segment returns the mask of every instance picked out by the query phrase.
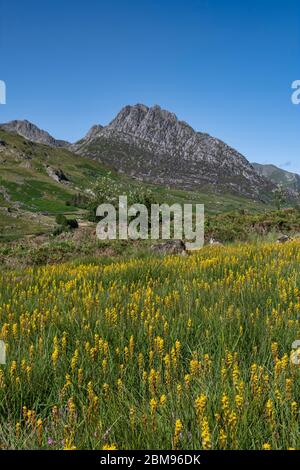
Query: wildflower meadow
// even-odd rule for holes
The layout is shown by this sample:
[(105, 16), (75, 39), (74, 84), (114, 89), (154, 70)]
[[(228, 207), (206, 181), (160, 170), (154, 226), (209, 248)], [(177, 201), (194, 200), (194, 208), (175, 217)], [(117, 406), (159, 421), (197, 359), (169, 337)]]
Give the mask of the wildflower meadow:
[(300, 447), (299, 415), (300, 371), (292, 352), (292, 343), (300, 337), (300, 241), (293, 241), (284, 245), (269, 243), (208, 247), (188, 256), (138, 257), (125, 260), (97, 260), (93, 263), (71, 262), (62, 264), (3, 270), (0, 274), (0, 338), (6, 343), (6, 364), (0, 365), (0, 444), (2, 449), (256, 449), (295, 449)]

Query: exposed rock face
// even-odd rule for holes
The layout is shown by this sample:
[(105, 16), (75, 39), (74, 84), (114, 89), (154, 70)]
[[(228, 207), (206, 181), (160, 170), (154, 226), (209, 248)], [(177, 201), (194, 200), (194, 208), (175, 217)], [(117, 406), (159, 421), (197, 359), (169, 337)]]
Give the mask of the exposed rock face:
[(98, 133), (102, 131), (103, 128), (104, 127), (98, 124), (91, 127), (91, 128), (86, 135), (84, 139), (87, 140), (91, 140), (96, 137), (97, 137)]
[(203, 190), (207, 187), (213, 187), (218, 191), (231, 191), (258, 199), (263, 199), (275, 188), (274, 184), (258, 174), (244, 156), (221, 141), (204, 133), (197, 132), (186, 123), (177, 119), (176, 115), (157, 106), (150, 108), (142, 104), (124, 107), (112, 122), (107, 127), (95, 126), (89, 131), (86, 137), (71, 147), (75, 152), (98, 159), (120, 172), (124, 173), (142, 180), (174, 187), (185, 189)]
[(69, 181), (69, 180), (61, 169), (55, 169), (50, 166), (47, 166), (46, 169), (48, 175), (57, 182), (61, 183), (65, 183)]
[(40, 143), (54, 147), (66, 147), (70, 145), (67, 141), (57, 140), (54, 138), (47, 132), (38, 128), (37, 126), (26, 120), (15, 120), (4, 124), (0, 124), (0, 128), (1, 128), (9, 132), (14, 132), (20, 135), (26, 139), (35, 142)]

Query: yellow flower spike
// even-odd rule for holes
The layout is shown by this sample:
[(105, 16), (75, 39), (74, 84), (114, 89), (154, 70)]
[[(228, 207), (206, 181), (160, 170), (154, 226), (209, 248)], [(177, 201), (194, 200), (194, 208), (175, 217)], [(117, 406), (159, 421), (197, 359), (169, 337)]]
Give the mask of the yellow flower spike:
[(16, 361), (12, 361), (12, 363), (10, 369), (10, 373), (11, 377), (14, 377), (16, 373), (17, 368), (17, 364)]
[(139, 353), (138, 358), (138, 364), (140, 371), (143, 367), (144, 360), (143, 358), (143, 354), (141, 353)]
[(262, 450), (271, 450), (271, 445), (268, 443), (264, 443), (262, 447)]
[(173, 446), (175, 450), (177, 449), (178, 445), (181, 435), (183, 429), (183, 425), (180, 419), (177, 419), (175, 423), (175, 430), (173, 440)]
[(68, 418), (70, 424), (74, 423), (76, 416), (76, 408), (73, 397), (71, 397), (68, 401), (67, 407), (68, 413)]
[(186, 374), (184, 377), (184, 380), (186, 388), (188, 389), (190, 385), (191, 378), (190, 374)]
[(78, 385), (81, 385), (83, 380), (83, 369), (81, 368), (79, 368), (77, 373), (78, 381)]
[(223, 414), (226, 420), (227, 416), (228, 418), (229, 412), (229, 399), (227, 395), (225, 394), (223, 394), (221, 400), (221, 406)]
[(65, 441), (64, 449), (62, 450), (66, 450), (68, 451), (72, 450), (76, 450), (76, 446), (75, 446), (70, 438), (66, 438)]
[(55, 404), (55, 406), (53, 406), (51, 411), (53, 420), (54, 423), (57, 424), (59, 419), (59, 415), (58, 408)]
[(238, 394), (235, 397), (235, 403), (237, 408), (239, 412), (241, 412), (243, 407), (244, 401), (244, 399), (242, 395)]
[(125, 362), (128, 362), (129, 358), (129, 348), (126, 346), (125, 345), (124, 352), (124, 358)]
[(117, 450), (117, 448), (116, 444), (112, 443), (110, 444), (105, 444), (102, 448), (102, 450)]
[(176, 389), (177, 399), (179, 402), (182, 396), (182, 386), (181, 384), (177, 384)]
[(207, 402), (207, 398), (205, 394), (202, 394), (196, 398), (195, 402), (195, 406), (196, 414), (199, 420), (201, 420), (203, 416), (206, 406)]
[(158, 404), (156, 399), (154, 398), (153, 397), (150, 401), (150, 410), (152, 415), (154, 415), (156, 413), (157, 409), (157, 404)]
[(293, 384), (293, 380), (291, 378), (287, 378), (285, 382), (285, 390), (286, 398), (287, 400), (291, 400), (292, 398)]
[(204, 417), (202, 421), (201, 428), (201, 433), (202, 445), (203, 449), (208, 450), (211, 448), (211, 438), (210, 434), (209, 425), (207, 417)]
[(227, 440), (227, 435), (224, 429), (222, 428), (221, 427), (219, 434), (219, 441), (221, 449), (225, 449), (226, 448)]
[(109, 393), (109, 388), (110, 390), (109, 384), (105, 383), (104, 383), (102, 387), (104, 392), (105, 397), (107, 397)]
[(102, 369), (104, 373), (107, 371), (107, 360), (105, 357), (102, 361)]
[(167, 399), (166, 395), (164, 394), (162, 394), (160, 398), (160, 405), (162, 408), (166, 405)]
[(117, 385), (118, 393), (121, 394), (123, 390), (123, 383), (121, 378), (120, 377), (117, 381)]
[(37, 429), (38, 445), (40, 446), (42, 445), (43, 435), (43, 423), (42, 419), (38, 419), (37, 422)]
[(17, 323), (14, 323), (12, 328), (12, 332), (14, 337), (17, 337), (18, 333), (18, 327)]
[(291, 404), (291, 412), (293, 417), (295, 417), (297, 414), (298, 409), (298, 405), (296, 401), (293, 401)]
[(134, 356), (133, 355), (134, 349), (134, 338), (132, 334), (129, 341), (129, 349), (130, 357)]
[(21, 426), (20, 422), (17, 422), (16, 425), (16, 438), (19, 439), (20, 437)]
[(272, 423), (274, 419), (274, 412), (273, 401), (270, 399), (269, 398), (266, 404), (265, 410), (267, 419)]
[(193, 358), (190, 362), (190, 375), (192, 376), (196, 376), (200, 373), (201, 367), (201, 366), (198, 360), (194, 359)]

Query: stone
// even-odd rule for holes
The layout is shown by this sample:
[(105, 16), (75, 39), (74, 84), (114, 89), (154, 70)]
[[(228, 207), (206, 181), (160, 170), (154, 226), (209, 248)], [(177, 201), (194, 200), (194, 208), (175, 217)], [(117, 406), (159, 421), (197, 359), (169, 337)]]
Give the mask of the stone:
[(181, 240), (169, 240), (163, 243), (152, 244), (151, 248), (153, 252), (165, 255), (174, 254), (182, 254), (182, 255), (186, 253), (185, 249), (185, 245), (183, 241)]

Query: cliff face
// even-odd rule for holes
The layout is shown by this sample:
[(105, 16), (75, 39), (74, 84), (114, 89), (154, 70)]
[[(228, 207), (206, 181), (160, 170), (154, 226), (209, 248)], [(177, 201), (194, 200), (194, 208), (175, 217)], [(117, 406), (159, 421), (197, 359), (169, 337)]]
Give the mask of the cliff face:
[(142, 104), (124, 107), (107, 127), (93, 126), (85, 138), (70, 147), (76, 152), (97, 159), (119, 171), (142, 180), (185, 189), (202, 189), (206, 186), (213, 186), (218, 191), (228, 190), (258, 199), (263, 198), (272, 191), (274, 184), (259, 175), (245, 157), (222, 141), (204, 133), (197, 132), (186, 123), (177, 119), (176, 115), (156, 106), (149, 108)]

